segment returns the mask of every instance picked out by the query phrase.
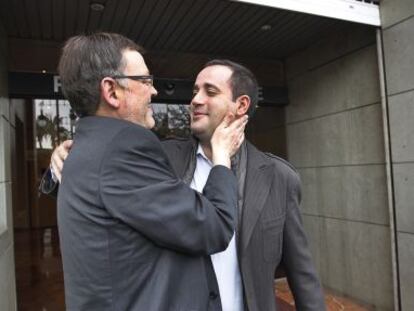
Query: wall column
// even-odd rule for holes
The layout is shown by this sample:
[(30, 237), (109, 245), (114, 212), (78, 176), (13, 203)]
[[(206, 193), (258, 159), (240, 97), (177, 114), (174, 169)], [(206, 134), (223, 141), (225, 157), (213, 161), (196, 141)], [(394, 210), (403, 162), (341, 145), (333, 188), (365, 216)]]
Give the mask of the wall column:
[(16, 295), (15, 274), (14, 253), (13, 232), (12, 211), (11, 150), (14, 125), (10, 117), (10, 102), (8, 98), (7, 67), (7, 36), (0, 22), (0, 281), (0, 310), (16, 310)]
[(400, 290), (401, 310), (406, 311), (414, 310), (414, 209), (414, 105), (414, 2), (410, 0), (383, 0), (380, 4), (380, 9), (382, 24), (383, 48), (385, 66), (386, 88), (386, 94), (388, 103), (391, 156), (394, 185), (396, 228), (396, 237), (398, 274)]

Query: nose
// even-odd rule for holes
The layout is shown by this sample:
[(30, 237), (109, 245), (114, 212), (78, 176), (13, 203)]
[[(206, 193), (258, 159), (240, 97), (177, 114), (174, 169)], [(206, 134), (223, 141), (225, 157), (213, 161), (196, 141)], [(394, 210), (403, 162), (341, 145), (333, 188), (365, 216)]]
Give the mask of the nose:
[(154, 86), (152, 86), (151, 91), (151, 95), (153, 96), (157, 96), (158, 95), (158, 91), (156, 90)]
[(200, 91), (196, 93), (192, 99), (191, 104), (191, 106), (196, 106), (203, 105), (204, 103), (204, 97), (202, 96), (202, 92)]

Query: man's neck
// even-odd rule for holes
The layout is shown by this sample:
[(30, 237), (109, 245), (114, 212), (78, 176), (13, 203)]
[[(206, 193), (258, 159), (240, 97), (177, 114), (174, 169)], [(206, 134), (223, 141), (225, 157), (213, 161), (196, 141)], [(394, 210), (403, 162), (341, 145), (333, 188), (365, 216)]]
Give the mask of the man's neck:
[(212, 161), (212, 149), (210, 141), (207, 142), (199, 141), (200, 146), (201, 146), (206, 157), (211, 161)]
[(121, 118), (117, 112), (117, 110), (111, 109), (105, 104), (100, 104), (98, 107), (97, 111), (95, 113), (96, 116), (107, 117), (121, 119)]

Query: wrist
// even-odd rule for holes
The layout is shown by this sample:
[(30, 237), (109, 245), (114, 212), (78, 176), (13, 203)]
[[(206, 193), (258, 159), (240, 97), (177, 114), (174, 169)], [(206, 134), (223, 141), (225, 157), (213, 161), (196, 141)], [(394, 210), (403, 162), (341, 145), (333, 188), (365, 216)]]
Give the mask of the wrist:
[(231, 166), (231, 164), (230, 155), (229, 155), (225, 153), (217, 153), (213, 152), (212, 159), (212, 163), (215, 165), (222, 165), (228, 167), (226, 168), (230, 168)]

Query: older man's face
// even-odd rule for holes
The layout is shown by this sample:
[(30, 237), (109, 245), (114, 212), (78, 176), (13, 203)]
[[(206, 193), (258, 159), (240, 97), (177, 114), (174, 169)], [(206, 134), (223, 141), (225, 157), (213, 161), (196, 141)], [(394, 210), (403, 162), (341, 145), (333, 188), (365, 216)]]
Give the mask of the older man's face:
[(216, 128), (221, 122), (226, 114), (230, 111), (234, 113), (236, 109), (236, 104), (232, 99), (232, 91), (230, 85), (230, 78), (232, 74), (232, 70), (226, 66), (218, 65), (215, 65), (204, 68), (198, 75), (193, 90), (193, 97), (190, 108), (191, 124), (192, 133), (202, 141), (209, 141)]
[[(133, 122), (149, 129), (153, 127), (155, 123), (153, 116), (153, 112), (150, 104), (152, 96), (157, 96), (157, 91), (153, 86), (151, 80), (143, 80), (123, 79), (120, 93), (122, 104), (122, 109), (121, 111), (123, 119)], [(149, 71), (141, 54), (136, 51), (127, 50), (123, 52), (123, 56), (126, 66), (123, 75), (130, 76), (149, 75)]]

